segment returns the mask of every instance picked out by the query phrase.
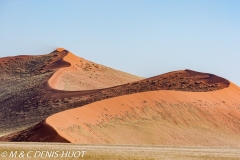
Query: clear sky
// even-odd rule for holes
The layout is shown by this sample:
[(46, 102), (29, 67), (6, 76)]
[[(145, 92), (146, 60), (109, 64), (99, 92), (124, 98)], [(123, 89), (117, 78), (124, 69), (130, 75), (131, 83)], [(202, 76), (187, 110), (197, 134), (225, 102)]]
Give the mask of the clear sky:
[(32, 55), (49, 53), (58, 47), (63, 47), (77, 55), (86, 59), (117, 69), (137, 75), (145, 77), (150, 77), (174, 70), (189, 69), (198, 71), (212, 73), (224, 77), (240, 86), (240, 0), (38, 0), (0, 0), (0, 57), (30, 54)]

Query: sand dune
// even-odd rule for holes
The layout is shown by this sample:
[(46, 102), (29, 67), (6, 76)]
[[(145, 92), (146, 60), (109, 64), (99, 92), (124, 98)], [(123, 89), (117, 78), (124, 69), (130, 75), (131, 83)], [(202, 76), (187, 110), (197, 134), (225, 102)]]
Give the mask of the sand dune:
[[(131, 82), (136, 81), (143, 79), (142, 77), (135, 76), (130, 74), (101, 65), (76, 56), (73, 53), (69, 52), (68, 53), (63, 59), (65, 61), (70, 63), (72, 65), (69, 67), (60, 69), (53, 75), (49, 81), (50, 86), (55, 89), (72, 91), (83, 90), (106, 88)], [(58, 48), (57, 51), (61, 52), (66, 50), (62, 48)]]
[[(49, 84), (49, 80), (56, 80), (63, 68), (68, 69), (70, 68), (74, 70), (74, 64), (80, 59), (65, 49), (58, 49), (48, 54), (36, 56), (19, 56), (0, 58), (0, 86), (1, 84), (0, 92), (2, 93), (0, 96), (0, 131), (2, 135), (8, 133), (25, 128), (45, 119), (50, 115), (71, 108), (77, 107), (80, 104), (74, 104), (79, 100), (71, 99), (72, 95), (83, 96), (82, 92), (78, 94), (75, 92), (66, 92), (52, 88)], [(126, 77), (125, 81), (130, 82), (128, 77), (138, 77), (128, 74), (116, 70), (116, 74), (123, 73), (118, 75), (121, 76)], [(84, 80), (84, 83), (92, 83), (90, 78)], [(114, 74), (115, 70), (104, 67), (109, 71)], [(88, 93), (95, 92), (94, 90), (90, 92), (84, 92), (84, 96)], [(97, 83), (101, 89), (101, 83), (105, 86), (102, 82)], [(77, 88), (77, 84), (73, 83), (75, 88)], [(56, 95), (61, 95), (56, 99)], [(81, 75), (78, 71), (77, 75)], [(77, 79), (81, 79), (78, 76)], [(109, 76), (104, 78), (110, 78)], [(61, 80), (60, 82), (55, 84), (60, 84)]]
[(201, 93), (194, 92), (168, 91), (156, 91), (140, 93), (113, 98), (94, 103), (81, 107), (58, 113), (47, 118), (46, 122), (56, 130), (58, 134), (72, 143), (91, 144), (152, 144), (175, 145), (190, 145), (194, 146), (198, 145), (215, 146), (239, 146), (240, 136), (240, 99), (239, 101), (240, 89), (232, 83), (229, 88), (217, 91)]
[[(198, 72), (187, 70), (176, 71), (145, 79), (134, 81), (140, 78), (96, 64), (78, 57), (66, 50), (60, 48), (55, 51), (47, 55), (31, 57), (26, 57), (18, 59), (15, 57), (0, 59), (1, 68), (0, 73), (0, 82), (3, 87), (0, 89), (2, 94), (0, 98), (0, 113), (2, 118), (0, 122), (1, 131), (13, 132), (20, 126), (19, 130), (27, 126), (33, 126), (23, 130), (1, 137), (0, 141), (31, 141), (54, 142), (65, 142), (89, 144), (151, 144), (174, 145), (190, 145), (239, 146), (240, 134), (240, 104), (239, 99), (240, 91), (239, 87), (231, 83), (225, 79), (212, 74)], [(94, 75), (96, 79), (89, 77)], [(36, 125), (32, 125), (37, 122), (41, 122)], [(81, 89), (76, 91), (70, 90)]]
[[(146, 144), (169, 145), (198, 146), (240, 146), (239, 142), (240, 138), (240, 101), (239, 99), (240, 91), (239, 87), (231, 83), (229, 87), (224, 89), (210, 92), (194, 92), (172, 91), (164, 90), (144, 92), (121, 96), (104, 100), (80, 107), (55, 114), (46, 119), (46, 123), (54, 129), (57, 133), (56, 135), (52, 134), (52, 138), (51, 142), (53, 142), (55, 136), (63, 138), (56, 142), (64, 142), (68, 141), (72, 143), (89, 144)], [(27, 135), (19, 134), (17, 136), (10, 136), (4, 140), (18, 141), (31, 141), (33, 131), (31, 128), (23, 132)], [(45, 126), (41, 126), (41, 130), (34, 130), (34, 135), (41, 139), (46, 138), (41, 133), (45, 131)]]
[[(131, 94), (108, 99), (93, 103), (77, 108), (65, 111), (52, 115), (46, 119), (46, 123), (55, 130), (57, 134), (48, 135), (49, 139), (53, 140), (57, 137), (63, 137), (56, 142), (64, 142), (68, 141), (72, 143), (89, 144), (146, 144), (169, 145), (194, 146), (239, 146), (240, 134), (240, 101), (239, 99), (240, 91), (239, 87), (231, 83), (228, 88), (209, 92), (189, 92), (166, 90), (153, 91)], [(46, 136), (41, 135), (43, 127), (39, 126), (40, 130), (34, 130), (34, 135), (32, 129), (23, 132), (27, 135), (17, 134), (23, 137), (9, 136), (8, 138), (13, 141), (20, 140), (23, 138), (27, 141), (32, 139), (32, 134), (40, 139), (45, 139)]]

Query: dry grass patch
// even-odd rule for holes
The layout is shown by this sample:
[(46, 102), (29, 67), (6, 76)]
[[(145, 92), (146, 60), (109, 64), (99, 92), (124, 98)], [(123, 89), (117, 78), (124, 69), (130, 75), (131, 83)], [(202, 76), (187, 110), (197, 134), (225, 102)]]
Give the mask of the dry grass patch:
[[(45, 159), (57, 159), (72, 160), (77, 159), (77, 160), (81, 159), (86, 160), (156, 160), (154, 159), (161, 160), (167, 160), (171, 159), (182, 160), (239, 160), (240, 154), (240, 148), (220, 147), (185, 147), (163, 146), (148, 146), (126, 145), (81, 145), (49, 143), (0, 143), (0, 154), (5, 151), (9, 152), (13, 151), (25, 151), (25, 153), (31, 151), (86, 151), (84, 157), (72, 158), (60, 158), (62, 157), (54, 158), (25, 158), (28, 159), (42, 160)], [(6, 160), (14, 159), (12, 158), (1, 158), (1, 159)], [(22, 158), (14, 158), (15, 159), (24, 159)]]

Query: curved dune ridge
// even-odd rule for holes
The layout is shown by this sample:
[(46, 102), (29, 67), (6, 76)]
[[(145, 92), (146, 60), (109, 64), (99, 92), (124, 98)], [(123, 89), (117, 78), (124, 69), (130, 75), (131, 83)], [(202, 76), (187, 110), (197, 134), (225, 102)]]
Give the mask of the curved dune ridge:
[[(49, 79), (49, 83), (51, 87), (55, 89), (72, 91), (83, 90), (97, 89), (110, 87), (127, 83), (140, 80), (144, 78), (140, 77), (127, 73), (107, 67), (104, 66), (84, 59), (85, 58), (78, 57), (69, 51), (65, 57), (63, 57), (63, 60), (70, 63), (72, 65), (69, 67), (63, 68), (59, 70)], [(59, 48), (55, 51), (61, 52), (66, 51), (64, 48)]]
[(156, 91), (140, 93), (113, 98), (94, 103), (81, 107), (58, 113), (46, 119), (46, 123), (53, 127), (58, 133), (62, 137), (72, 143), (91, 144), (159, 144), (166, 145), (221, 146), (240, 146), (240, 99), (239, 101), (240, 89), (232, 83), (230, 87), (219, 91), (200, 93), (194, 92), (164, 91)]
[[(48, 117), (48, 116), (61, 111), (79, 106), (79, 97), (90, 94), (89, 92), (85, 93), (67, 91), (54, 89), (49, 85), (48, 80), (57, 75), (58, 75), (59, 71), (69, 68), (74, 68), (75, 59), (76, 60), (82, 59), (75, 56), (68, 51), (60, 48), (48, 54), (36, 56), (17, 56), (0, 58), (0, 82), (1, 86), (0, 91), (2, 93), (0, 97), (0, 131), (2, 135), (30, 126)], [(123, 78), (125, 77), (138, 77), (126, 73), (121, 75), (123, 79), (127, 82), (131, 82), (131, 78)], [(84, 83), (91, 83), (91, 78), (84, 79)], [(73, 83), (75, 88), (78, 88), (78, 84)], [(113, 73), (115, 70), (111, 69), (107, 69)], [(104, 81), (98, 83), (100, 87)], [(77, 79), (81, 76), (81, 72), (78, 72), (79, 77)], [(56, 95), (61, 95), (55, 99)], [(116, 74), (120, 72), (116, 70)], [(103, 89), (105, 86), (103, 83)], [(68, 78), (66, 82), (68, 82)]]
[(70, 65), (68, 62), (62, 61), (62, 57), (66, 55), (66, 52), (57, 53), (53, 52), (45, 55), (35, 56), (20, 56), (8, 57), (0, 58), (0, 97), (0, 130), (1, 134), (14, 131), (17, 128), (22, 128), (33, 124), (39, 121), (39, 116), (42, 119), (46, 118), (46, 115), (44, 118), (42, 111), (46, 107), (48, 103), (42, 104), (41, 97), (45, 94), (42, 88), (42, 84), (45, 80), (50, 78), (55, 71), (59, 68), (66, 67)]

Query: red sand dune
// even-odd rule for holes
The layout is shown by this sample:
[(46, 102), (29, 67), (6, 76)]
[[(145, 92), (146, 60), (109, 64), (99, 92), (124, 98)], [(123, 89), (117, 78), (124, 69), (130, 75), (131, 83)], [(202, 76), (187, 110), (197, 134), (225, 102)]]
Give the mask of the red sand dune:
[[(240, 146), (238, 143), (240, 139), (240, 103), (238, 98), (240, 93), (239, 87), (231, 83), (225, 79), (212, 74), (196, 72), (189, 70), (169, 72), (165, 74), (142, 80), (102, 89), (79, 91), (64, 91), (78, 85), (78, 82), (72, 82), (75, 78), (76, 73), (82, 73), (87, 77), (97, 71), (97, 77), (101, 79), (107, 78), (111, 81), (111, 76), (112, 70), (103, 66), (99, 66), (95, 64), (75, 56), (69, 52), (63, 49), (59, 49), (55, 52), (51, 53), (54, 58), (45, 65), (44, 70), (54, 70), (51, 78), (41, 82), (37, 91), (42, 94), (30, 98), (36, 100), (36, 104), (35, 112), (40, 108), (39, 113), (46, 115), (35, 115), (27, 110), (23, 113), (27, 116), (26, 120), (37, 118), (40, 119), (54, 113), (60, 112), (49, 117), (44, 121), (24, 130), (0, 138), (1, 141), (32, 141), (55, 142), (67, 142), (89, 144), (152, 144), (175, 145)], [(113, 82), (105, 84), (99, 87), (97, 81), (86, 78), (87, 82), (93, 84), (84, 88), (82, 84), (80, 89), (99, 88), (115, 85)], [(71, 73), (71, 81), (67, 81), (68, 87), (64, 84), (63, 90), (56, 90), (68, 79), (68, 73)], [(16, 107), (10, 108), (17, 112)], [(23, 109), (25, 109), (31, 104), (27, 104)], [(17, 109), (22, 109), (19, 105)], [(118, 75), (126, 75), (122, 73)], [(22, 121), (26, 119), (18, 119)]]
[[(53, 75), (49, 81), (50, 86), (55, 89), (72, 91), (83, 90), (97, 89), (110, 87), (127, 83), (140, 80), (144, 78), (136, 76), (104, 66), (84, 59), (80, 57), (75, 56), (73, 53), (69, 52), (68, 53), (63, 59), (65, 61), (70, 63), (72, 65), (69, 67), (63, 68), (59, 70)], [(58, 48), (57, 51), (61, 52), (65, 50), (66, 49), (60, 48)]]
[[(142, 78), (112, 69), (84, 60), (84, 66), (86, 62), (86, 67), (81, 66), (76, 70), (76, 66), (81, 64), (79, 62), (82, 58), (77, 57), (65, 49), (58, 49), (48, 54), (36, 56), (19, 56), (0, 58), (0, 86), (1, 84), (0, 92), (2, 93), (0, 97), (0, 131), (2, 135), (31, 126), (53, 114), (67, 109), (76, 107), (83, 104), (76, 104), (83, 95), (90, 96), (90, 93), (99, 92), (94, 90), (90, 91), (80, 91), (74, 92), (54, 89), (48, 84), (54, 81), (56, 86), (61, 85), (64, 79), (68, 87), (64, 90), (79, 89), (84, 90), (87, 88), (102, 88), (118, 84), (130, 82)], [(94, 78), (99, 80), (96, 83), (90, 75), (95, 72), (100, 74), (94, 76)], [(92, 65), (97, 69), (90, 69)], [(68, 75), (74, 73), (73, 77)], [(120, 80), (119, 82), (114, 80), (116, 79)], [(65, 72), (62, 74), (58, 74), (61, 72)], [(77, 81), (72, 81), (73, 78)], [(81, 81), (81, 84), (76, 82)], [(113, 83), (108, 83), (109, 80)], [(85, 84), (92, 84), (90, 86)], [(89, 97), (85, 97), (86, 100)]]
[(90, 144), (152, 144), (175, 145), (185, 145), (228, 146), (240, 146), (240, 99), (239, 101), (240, 89), (232, 83), (228, 88), (212, 92), (201, 92), (161, 91), (155, 91), (139, 93), (109, 99), (94, 103), (81, 107), (58, 113), (46, 119), (46, 122), (56, 130), (60, 136), (73, 143)]
[[(163, 90), (138, 93), (111, 98), (97, 102), (81, 107), (61, 112), (53, 115), (46, 119), (46, 123), (53, 128), (55, 132), (47, 136), (51, 137), (48, 141), (53, 142), (64, 142), (68, 141), (72, 143), (89, 144), (146, 144), (169, 145), (198, 146), (240, 146), (239, 142), (240, 138), (240, 101), (239, 99), (240, 91), (239, 87), (231, 83), (229, 87), (221, 90), (209, 92), (194, 92), (172, 91)], [(33, 130), (35, 139), (46, 139), (47, 135), (42, 135), (45, 130), (45, 126), (41, 127), (40, 123), (39, 129), (35, 130), (31, 128), (24, 131), (25, 135), (21, 133), (16, 136), (11, 135), (6, 139), (14, 141), (24, 139), (30, 142), (33, 138)], [(54, 137), (63, 137), (58, 139)]]
[[(86, 90), (74, 91), (58, 90), (51, 87), (48, 80), (53, 76), (56, 76), (62, 68), (73, 68), (74, 60), (79, 59), (68, 51), (63, 49), (58, 49), (48, 54), (39, 56), (26, 56), (22, 60), (20, 56), (4, 58), (8, 62), (4, 62), (5, 64), (0, 63), (0, 83), (2, 87), (0, 89), (1, 93), (5, 93), (0, 97), (0, 131), (2, 135), (5, 135), (30, 126), (44, 120), (51, 115), (68, 109), (86, 105), (101, 100), (119, 96), (143, 92), (159, 90), (175, 90), (182, 91), (205, 92), (219, 90), (229, 86), (229, 82), (225, 79), (211, 74), (196, 72), (188, 70), (171, 72), (165, 74), (142, 80), (102, 89)], [(104, 73), (102, 78), (106, 78), (111, 81), (111, 79), (104, 75), (110, 71), (110, 73), (119, 73), (100, 65), (98, 72)], [(92, 83), (91, 78), (88, 78), (83, 82)], [(90, 69), (88, 64), (86, 74)], [(81, 67), (79, 68), (84, 70), (87, 67)], [(74, 82), (72, 86), (78, 86)], [(118, 74), (126, 77), (124, 74)], [(82, 74), (77, 73), (81, 76)]]

